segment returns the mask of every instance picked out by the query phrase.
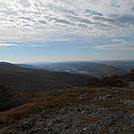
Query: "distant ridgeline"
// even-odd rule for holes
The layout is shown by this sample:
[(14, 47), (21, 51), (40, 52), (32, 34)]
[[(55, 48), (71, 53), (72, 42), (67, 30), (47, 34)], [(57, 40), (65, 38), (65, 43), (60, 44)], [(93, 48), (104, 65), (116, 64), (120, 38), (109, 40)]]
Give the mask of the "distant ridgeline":
[(18, 91), (22, 91), (33, 88), (39, 91), (46, 91), (51, 90), (64, 88), (74, 86), (81, 86), (87, 84), (93, 83), (94, 77), (87, 75), (73, 74), (65, 72), (59, 72), (49, 71), (42, 69), (31, 69), (22, 67), (9, 63), (2, 62), (1, 64), (0, 62), (0, 81), (6, 81)]

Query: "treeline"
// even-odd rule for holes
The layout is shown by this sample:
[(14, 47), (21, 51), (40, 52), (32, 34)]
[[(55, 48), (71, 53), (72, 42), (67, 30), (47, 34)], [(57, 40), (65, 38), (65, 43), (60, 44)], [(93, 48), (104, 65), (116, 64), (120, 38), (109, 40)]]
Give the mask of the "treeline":
[(16, 92), (14, 88), (10, 86), (9, 85), (7, 82), (2, 82), (4, 81), (0, 82), (0, 111), (5, 111), (11, 109), (11, 108), (19, 106), (28, 102), (34, 97), (36, 96), (35, 90), (33, 89), (28, 90), (25, 92)]

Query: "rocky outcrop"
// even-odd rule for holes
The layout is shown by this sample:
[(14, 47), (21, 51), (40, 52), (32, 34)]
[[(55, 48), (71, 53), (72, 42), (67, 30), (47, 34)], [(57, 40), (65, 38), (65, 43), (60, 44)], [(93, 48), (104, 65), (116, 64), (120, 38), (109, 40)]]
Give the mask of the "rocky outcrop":
[(68, 102), (67, 104), (69, 105), (62, 106), (55, 112), (51, 114), (47, 113), (45, 109), (35, 114), (31, 114), (28, 118), (20, 122), (17, 122), (7, 127), (3, 127), (3, 129), (1, 129), (1, 133), (7, 132), (19, 134), (133, 134), (134, 130), (134, 101), (133, 97), (128, 99), (125, 97), (120, 98), (122, 97), (120, 96), (127, 91), (122, 91), (114, 89), (104, 89), (107, 90), (104, 94), (99, 91), (94, 96), (92, 95), (96, 93), (89, 90), (87, 90), (80, 93), (75, 94), (76, 99), (80, 100), (79, 103), (74, 103)]

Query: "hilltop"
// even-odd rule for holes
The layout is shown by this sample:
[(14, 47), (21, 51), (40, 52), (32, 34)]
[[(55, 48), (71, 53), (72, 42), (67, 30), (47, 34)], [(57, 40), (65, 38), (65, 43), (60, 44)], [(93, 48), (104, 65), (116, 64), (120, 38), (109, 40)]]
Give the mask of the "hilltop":
[(77, 89), (56, 90), (56, 91), (40, 93), (37, 98), (34, 98), (31, 102), (19, 107), (10, 110), (5, 112), (0, 112), (0, 134), (6, 134), (10, 133), (11, 134), (107, 134), (105, 133), (112, 134), (133, 134), (134, 130), (134, 113), (133, 115), (134, 107), (134, 90), (130, 89), (128, 90), (124, 88), (75, 88)]

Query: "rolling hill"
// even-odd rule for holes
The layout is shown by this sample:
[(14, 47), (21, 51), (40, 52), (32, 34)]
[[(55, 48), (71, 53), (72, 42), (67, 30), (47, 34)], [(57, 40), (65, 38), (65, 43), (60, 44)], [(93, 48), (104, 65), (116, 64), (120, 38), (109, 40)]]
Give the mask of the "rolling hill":
[(111, 61), (101, 61), (101, 63), (111, 66), (118, 67), (116, 68), (121, 68), (125, 70), (129, 70), (134, 68), (134, 60), (129, 60), (131, 61), (127, 60), (122, 60), (124, 61), (120, 60), (114, 61), (115, 60)]
[(4, 62), (0, 62), (0, 69), (1, 73), (3, 71), (25, 71), (30, 69), (28, 68), (26, 68), (20, 67), (16, 65), (10, 63)]
[(42, 64), (44, 63), (36, 64), (36, 66), (37, 66), (44, 69), (51, 71), (55, 71), (68, 72), (78, 74), (82, 74), (89, 75), (97, 77), (108, 76), (115, 74), (122, 75), (128, 73), (128, 72), (129, 71), (125, 70), (112, 66), (101, 63), (97, 63), (85, 62), (62, 62), (58, 63), (50, 63), (44, 64), (46, 63)]
[(93, 81), (92, 80), (93, 77), (84, 75), (74, 74), (69, 73), (65, 72), (57, 72), (47, 71), (43, 69), (31, 69), (20, 67), (10, 63), (1, 62), (0, 65), (0, 81), (6, 81), (18, 91), (22, 91), (33, 88), (36, 90), (41, 91), (51, 90), (56, 89), (68, 87), (73, 86), (80, 86), (84, 84), (88, 84)]

